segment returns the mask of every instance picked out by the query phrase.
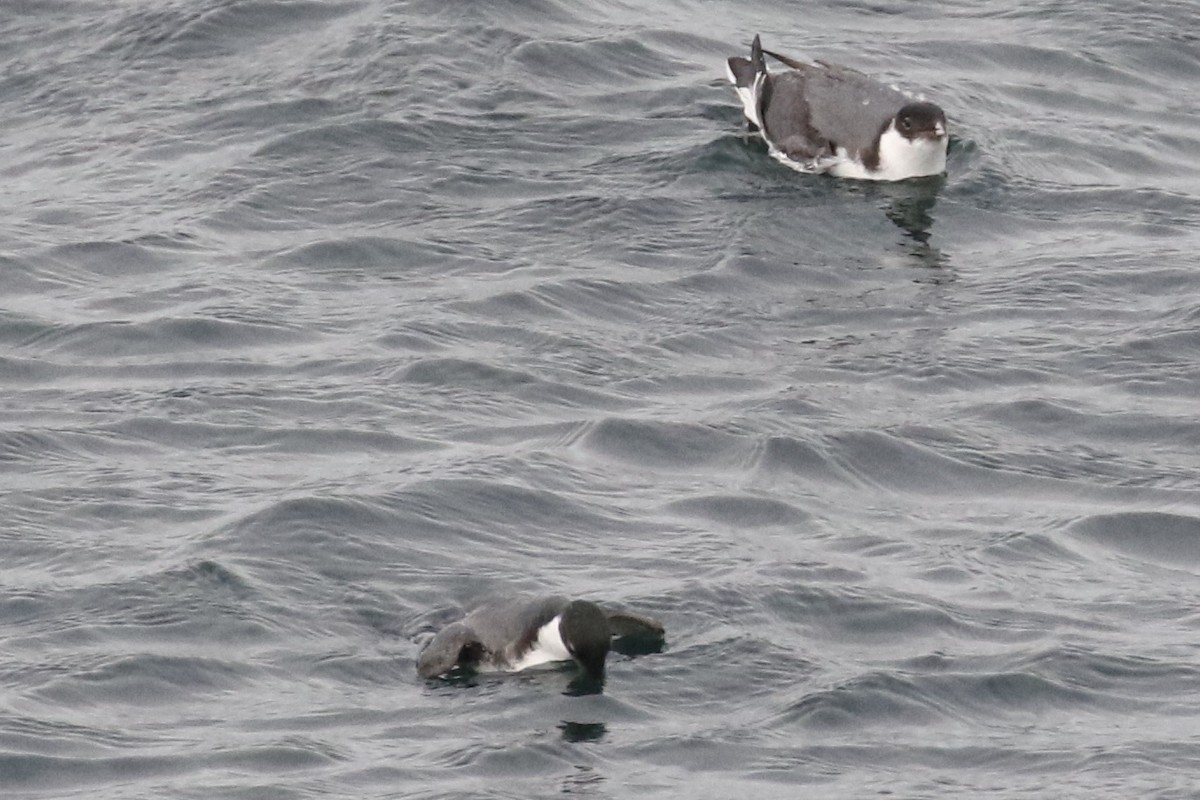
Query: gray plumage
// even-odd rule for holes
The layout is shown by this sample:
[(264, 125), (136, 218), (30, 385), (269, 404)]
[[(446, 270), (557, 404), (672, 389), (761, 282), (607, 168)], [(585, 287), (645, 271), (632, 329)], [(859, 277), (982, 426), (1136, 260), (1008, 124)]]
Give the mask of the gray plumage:
[[(921, 138), (944, 140), (945, 116), (941, 109), (932, 103), (918, 101), (856, 70), (823, 62), (807, 63), (763, 49), (758, 36), (753, 39), (750, 59), (735, 56), (728, 59), (728, 74), (745, 106), (746, 114), (753, 128), (760, 128), (764, 139), (779, 153), (818, 172), (845, 157), (860, 163), (872, 172), (880, 167), (880, 136), (894, 123), (899, 134), (910, 140)], [(791, 69), (772, 73), (767, 70), (765, 58), (767, 54)]]
[(898, 91), (874, 81), (864, 74), (848, 68), (821, 64), (800, 64), (799, 67), (772, 77), (770, 101), (765, 111), (766, 126), (772, 137), (785, 145), (782, 150), (813, 148), (822, 153), (829, 152), (838, 145), (862, 159), (877, 142), (879, 135), (896, 115), (910, 100)]

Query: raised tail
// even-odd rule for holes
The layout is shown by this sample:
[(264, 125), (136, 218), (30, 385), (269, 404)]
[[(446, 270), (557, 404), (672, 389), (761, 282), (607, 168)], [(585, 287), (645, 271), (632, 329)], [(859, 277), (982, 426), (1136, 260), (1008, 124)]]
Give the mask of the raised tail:
[(727, 58), (727, 76), (742, 102), (745, 116), (753, 127), (761, 129), (763, 125), (761, 112), (764, 90), (768, 77), (760, 37), (755, 35), (751, 48), (751, 55), (749, 59), (738, 56)]
[(808, 69), (812, 66), (800, 61), (769, 50), (761, 50), (761, 52), (774, 58), (790, 68), (802, 70)]

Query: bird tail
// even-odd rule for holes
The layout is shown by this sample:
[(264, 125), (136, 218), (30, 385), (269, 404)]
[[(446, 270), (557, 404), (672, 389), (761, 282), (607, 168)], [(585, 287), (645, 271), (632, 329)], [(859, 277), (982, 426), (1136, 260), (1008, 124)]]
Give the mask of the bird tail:
[(808, 69), (812, 66), (796, 59), (768, 50), (762, 49), (763, 53), (772, 57), (787, 66), (794, 69), (804, 70)]
[(737, 93), (743, 105), (744, 114), (753, 127), (763, 128), (761, 109), (764, 91), (768, 76), (760, 38), (757, 34), (751, 45), (751, 55), (749, 59), (738, 56), (727, 58), (727, 77)]

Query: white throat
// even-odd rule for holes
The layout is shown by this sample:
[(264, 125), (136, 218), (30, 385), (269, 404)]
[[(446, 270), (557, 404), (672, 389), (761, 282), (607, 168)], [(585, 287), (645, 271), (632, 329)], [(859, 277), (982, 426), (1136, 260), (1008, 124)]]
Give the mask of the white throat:
[(573, 659), (562, 638), (560, 630), (561, 615), (558, 615), (541, 627), (538, 631), (537, 637), (532, 646), (522, 657), (510, 660), (509, 670), (518, 671), (543, 664), (564, 661)]
[(832, 174), (841, 177), (886, 181), (895, 181), (915, 177), (940, 174), (945, 171), (947, 138), (931, 139), (920, 137), (910, 140), (896, 130), (894, 120), (880, 137), (878, 170), (870, 172), (839, 149), (840, 160), (829, 170)]

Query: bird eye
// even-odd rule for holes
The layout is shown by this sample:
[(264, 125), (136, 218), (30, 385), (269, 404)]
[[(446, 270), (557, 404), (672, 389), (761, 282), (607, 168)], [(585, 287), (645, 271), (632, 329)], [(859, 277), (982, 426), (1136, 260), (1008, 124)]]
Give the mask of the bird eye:
[(903, 117), (900, 121), (900, 127), (906, 131), (911, 130), (912, 124), (911, 119), (907, 117)]

